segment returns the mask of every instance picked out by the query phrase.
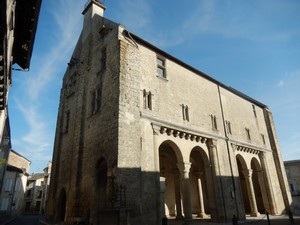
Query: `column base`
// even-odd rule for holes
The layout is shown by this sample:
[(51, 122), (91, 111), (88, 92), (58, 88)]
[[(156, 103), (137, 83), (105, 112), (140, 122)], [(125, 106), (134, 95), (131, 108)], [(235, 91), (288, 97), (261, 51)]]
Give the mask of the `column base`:
[(204, 213), (199, 213), (198, 215), (197, 213), (197, 217), (202, 218), (207, 218), (208, 216)]
[(257, 217), (261, 214), (258, 212), (254, 212), (249, 215), (252, 217)]

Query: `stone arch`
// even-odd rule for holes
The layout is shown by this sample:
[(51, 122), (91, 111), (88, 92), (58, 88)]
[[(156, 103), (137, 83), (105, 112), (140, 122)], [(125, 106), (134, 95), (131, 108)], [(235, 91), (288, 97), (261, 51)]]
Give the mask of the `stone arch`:
[(169, 216), (178, 218), (182, 218), (182, 205), (181, 207), (182, 198), (181, 194), (180, 173), (178, 167), (178, 163), (183, 161), (183, 157), (179, 148), (175, 143), (169, 140), (166, 140), (160, 144), (159, 149), (159, 162), (161, 182), (161, 189), (162, 197), (161, 195), (162, 200), (161, 200), (163, 208), (165, 214)]
[(56, 219), (59, 221), (65, 221), (66, 213), (66, 209), (67, 195), (65, 189), (66, 188), (62, 188), (60, 192), (58, 200), (57, 209)]
[(204, 150), (201, 147), (197, 146), (192, 149), (190, 154), (190, 158), (191, 166), (189, 177), (190, 177), (190, 182), (192, 201), (192, 210), (193, 214), (197, 214), (197, 216), (202, 218), (206, 217), (206, 214), (210, 214), (210, 203), (213, 203), (212, 196), (213, 194), (211, 189), (212, 185), (211, 180), (212, 182), (212, 175), (210, 167), (210, 164), (208, 156)]
[(256, 201), (257, 205), (257, 209), (259, 213), (265, 213), (266, 209), (267, 207), (268, 209), (268, 202), (267, 195), (264, 196), (263, 193), (266, 193), (266, 191), (264, 183), (264, 173), (263, 173), (261, 165), (257, 158), (253, 157), (250, 164), (252, 172), (252, 181), (255, 194)]
[(238, 154), (237, 153), (236, 158), (237, 163), (239, 178), (240, 182), (240, 186), (242, 195), (242, 199), (244, 203), (244, 206), (246, 214), (250, 214), (251, 213), (251, 209), (250, 205), (249, 196), (248, 192), (247, 187), (246, 177), (244, 175), (244, 171), (247, 171), (248, 169), (247, 164), (245, 160), (242, 155)]

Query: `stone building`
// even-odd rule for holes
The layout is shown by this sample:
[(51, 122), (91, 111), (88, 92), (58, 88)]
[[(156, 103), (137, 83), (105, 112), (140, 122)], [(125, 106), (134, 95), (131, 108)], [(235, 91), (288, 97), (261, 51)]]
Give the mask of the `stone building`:
[(33, 213), (44, 214), (47, 208), (48, 202), (49, 187), (50, 183), (51, 171), (51, 162), (49, 162), (47, 166), (47, 167), (44, 168), (44, 172), (42, 173), (38, 173), (30, 175), (28, 178), (26, 186), (25, 199), (24, 197), (25, 205), (25, 212), (29, 212)]
[(272, 214), (280, 214), (288, 211), (291, 199), (271, 112), (266, 105), (218, 81), (181, 61), (126, 30), (123, 26), (103, 17), (105, 7), (98, 2), (91, 0), (83, 12), (84, 22), (82, 31), (63, 79), (58, 116), (53, 160), (48, 213), (49, 219), (71, 222), (89, 221), (90, 224), (113, 224), (152, 225), (161, 224), (162, 218), (179, 219), (188, 224), (196, 217), (207, 217), (216, 222), (230, 222), (234, 215), (243, 220), (246, 215), (256, 216), (267, 211)]
[(288, 181), (291, 194), (292, 198), (292, 210), (294, 215), (300, 216), (300, 160), (292, 160), (288, 161), (285, 161), (284, 164)]
[(0, 194), (0, 216), (7, 215), (14, 216), (19, 215), (23, 212), (24, 208), (24, 196), (27, 179), (30, 165), (31, 162), (26, 158), (12, 149), (9, 153), (8, 161), (5, 174), (4, 181), (4, 185)]

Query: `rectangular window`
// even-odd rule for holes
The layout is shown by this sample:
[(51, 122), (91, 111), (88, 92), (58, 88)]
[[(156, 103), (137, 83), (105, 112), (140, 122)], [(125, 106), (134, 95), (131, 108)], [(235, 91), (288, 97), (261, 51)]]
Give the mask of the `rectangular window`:
[(290, 185), (290, 190), (292, 194), (295, 190), (294, 186), (291, 182)]
[(249, 141), (251, 141), (251, 137), (249, 128), (245, 128), (247, 139)]
[(228, 134), (232, 135), (231, 125), (230, 121), (225, 121), (226, 125), (227, 131)]
[(166, 74), (165, 61), (164, 59), (157, 57), (157, 75), (160, 77), (166, 78)]
[(262, 141), (265, 146), (266, 143), (264, 134), (261, 134)]
[(40, 190), (39, 189), (37, 198), (42, 198), (42, 191)]
[(65, 117), (63, 123), (64, 123), (63, 132), (66, 133), (67, 133), (69, 129), (70, 115), (70, 111), (68, 111), (65, 113)]
[(217, 121), (216, 116), (215, 115), (211, 115), (211, 119), (212, 129), (214, 130), (218, 130)]
[(144, 88), (143, 93), (143, 100), (144, 108), (147, 109), (152, 110), (152, 93), (149, 91), (148, 93)]
[(257, 116), (256, 109), (254, 104), (252, 104), (253, 112), (253, 113), (256, 119)]
[(7, 179), (6, 180), (5, 187), (4, 191), (9, 192), (13, 189), (12, 188), (13, 180), (9, 178)]
[(1, 211), (5, 211), (8, 210), (9, 198), (2, 198), (1, 203)]
[(102, 89), (100, 88), (99, 87), (96, 91), (92, 92), (91, 102), (91, 106), (92, 110), (91, 109), (92, 114), (94, 114), (98, 112), (100, 110), (101, 106), (101, 105)]
[(182, 105), (182, 110), (183, 120), (188, 121), (189, 121), (189, 107), (186, 105), (182, 104), (181, 107)]

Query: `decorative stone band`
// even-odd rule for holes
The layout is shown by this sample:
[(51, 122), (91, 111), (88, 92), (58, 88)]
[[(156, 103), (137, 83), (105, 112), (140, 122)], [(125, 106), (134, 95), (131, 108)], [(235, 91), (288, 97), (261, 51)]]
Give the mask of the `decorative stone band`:
[(181, 131), (173, 128), (169, 128), (165, 126), (161, 126), (159, 132), (162, 134), (167, 134), (169, 136), (174, 136), (176, 139), (177, 137), (179, 138), (188, 140), (193, 141), (204, 143), (209, 139), (206, 137), (195, 134), (190, 133), (185, 131)]

